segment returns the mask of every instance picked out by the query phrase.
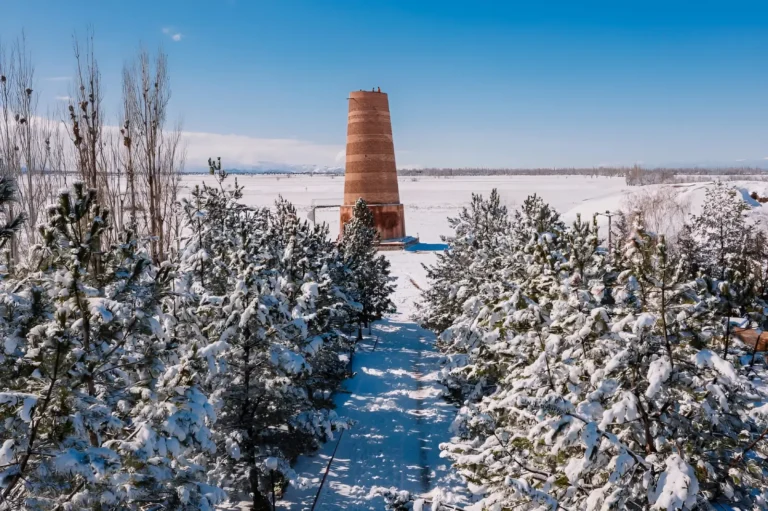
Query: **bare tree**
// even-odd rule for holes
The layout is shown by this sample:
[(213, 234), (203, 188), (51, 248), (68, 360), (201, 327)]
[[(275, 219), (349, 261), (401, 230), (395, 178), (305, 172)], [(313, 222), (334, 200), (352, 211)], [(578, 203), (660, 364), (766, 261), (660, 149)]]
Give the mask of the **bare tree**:
[[(14, 111), (15, 94), (17, 79), (16, 61), (5, 46), (0, 43), (0, 114), (2, 118), (0, 122), (0, 177), (14, 179), (21, 173), (21, 155), (18, 143), (17, 115)], [(14, 217), (18, 206), (12, 201), (8, 201), (3, 207), (3, 214), (9, 217)], [(10, 257), (14, 260), (18, 257), (18, 246), (15, 240), (11, 240), (9, 244)]]
[(645, 226), (652, 232), (666, 235), (668, 239), (674, 239), (686, 221), (691, 210), (691, 201), (689, 197), (679, 193), (679, 189), (667, 186), (644, 187), (632, 193), (627, 194), (622, 204), (628, 225), (632, 225), (637, 214), (642, 216)]
[[(73, 36), (73, 48), (76, 64), (74, 88), (68, 108), (70, 137), (75, 148), (75, 167), (86, 187), (96, 191), (96, 201), (109, 209), (110, 198), (115, 197), (115, 192), (111, 190), (112, 185), (119, 187), (119, 182), (115, 184), (111, 182), (107, 147), (109, 141), (105, 134), (103, 100), (101, 85), (101, 76), (94, 50), (94, 37), (93, 32), (90, 28), (83, 47), (77, 36)], [(95, 253), (99, 253), (103, 237), (93, 237), (91, 250)], [(94, 270), (97, 274), (101, 272), (99, 257), (94, 259)], [(104, 237), (110, 236), (108, 231)]]
[(93, 34), (89, 32), (83, 50), (81, 43), (75, 35), (73, 39), (73, 48), (76, 61), (76, 70), (74, 86), (69, 106), (69, 123), (70, 135), (76, 150), (76, 167), (82, 180), (88, 188), (97, 190), (97, 196), (101, 196), (99, 184), (99, 161), (103, 159), (102, 152), (103, 145), (102, 140), (103, 110), (102, 104), (101, 77), (97, 61), (94, 53)]
[(23, 236), (13, 239), (10, 248), (14, 260), (18, 260), (23, 246), (35, 242), (37, 237), (36, 224), (43, 205), (50, 200), (57, 179), (53, 171), (58, 155), (51, 144), (60, 141), (56, 134), (58, 127), (48, 116), (41, 117), (37, 114), (38, 94), (34, 89), (35, 71), (30, 54), (27, 50), (24, 33), (12, 43), (9, 51), (0, 45), (0, 176), (11, 178), (17, 183), (16, 201), (8, 204), (5, 212), (13, 217), (15, 208), (27, 218), (24, 228)]
[(173, 221), (179, 188), (180, 170), (183, 166), (185, 152), (181, 142), (181, 129), (179, 124), (171, 131), (166, 131), (167, 109), (171, 93), (166, 54), (160, 49), (153, 59), (146, 50), (142, 49), (133, 63), (126, 65), (123, 73), (125, 117), (123, 135), (128, 165), (126, 170), (132, 215), (142, 214), (141, 222), (146, 232), (150, 237), (153, 257), (156, 261), (162, 261), (167, 255), (172, 245), (174, 226), (178, 223)]
[(37, 237), (36, 225), (44, 204), (52, 199), (61, 184), (67, 185), (67, 174), (71, 168), (87, 188), (95, 190), (97, 201), (112, 214), (114, 229), (105, 232), (93, 244), (112, 243), (127, 226), (149, 239), (153, 258), (159, 262), (167, 257), (179, 232), (177, 206), (180, 178), (185, 156), (180, 124), (166, 131), (167, 113), (170, 91), (166, 53), (159, 51), (154, 57), (142, 49), (134, 61), (124, 67), (120, 128), (106, 125), (101, 75), (94, 49), (94, 33), (90, 29), (84, 39), (72, 38), (76, 68), (65, 119), (57, 123), (55, 115), (37, 116), (38, 98), (34, 84), (34, 67), (22, 36), (9, 48), (0, 45), (0, 175), (14, 179), (18, 184), (18, 202), (8, 202), (0, 213), (12, 217), (20, 212), (26, 215), (25, 236), (13, 240), (9, 248), (14, 259), (18, 259), (21, 243), (33, 243)]
[(76, 65), (75, 78), (68, 111), (68, 120), (67, 124), (70, 138), (74, 146), (73, 166), (82, 181), (86, 184), (87, 188), (95, 190), (98, 203), (110, 212), (113, 228), (102, 233), (102, 238), (93, 243), (114, 243), (125, 227), (125, 203), (124, 176), (125, 162), (120, 148), (123, 142), (123, 137), (116, 128), (105, 124), (105, 113), (100, 69), (95, 55), (93, 30), (89, 30), (84, 44), (75, 36), (72, 41)]

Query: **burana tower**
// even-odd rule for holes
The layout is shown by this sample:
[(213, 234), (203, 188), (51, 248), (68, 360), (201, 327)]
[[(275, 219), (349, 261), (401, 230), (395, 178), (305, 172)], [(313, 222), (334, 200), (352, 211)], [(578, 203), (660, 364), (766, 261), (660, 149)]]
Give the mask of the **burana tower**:
[(343, 205), (340, 210), (340, 218), (342, 226), (350, 219), (355, 202), (360, 198), (364, 199), (372, 212), (381, 240), (402, 240), (406, 237), (405, 232), (404, 207), (400, 202), (393, 140), (388, 99), (387, 94), (379, 91), (358, 91), (350, 92), (346, 152), (346, 162)]

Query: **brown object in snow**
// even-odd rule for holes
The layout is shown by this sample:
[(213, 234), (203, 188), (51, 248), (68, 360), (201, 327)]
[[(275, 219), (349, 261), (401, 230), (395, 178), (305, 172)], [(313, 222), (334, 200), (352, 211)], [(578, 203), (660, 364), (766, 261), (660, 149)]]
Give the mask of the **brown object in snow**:
[(738, 327), (733, 327), (732, 331), (735, 336), (745, 344), (751, 348), (754, 348), (757, 343), (757, 351), (768, 351), (768, 332), (762, 332), (758, 334), (758, 331), (753, 329), (746, 329)]
[(351, 218), (353, 206), (359, 198), (364, 199), (373, 214), (374, 222), (382, 240), (405, 238), (404, 208), (400, 201), (388, 98), (387, 93), (377, 92), (358, 91), (350, 93), (349, 104), (344, 195), (343, 205), (340, 209), (340, 219), (342, 227)]

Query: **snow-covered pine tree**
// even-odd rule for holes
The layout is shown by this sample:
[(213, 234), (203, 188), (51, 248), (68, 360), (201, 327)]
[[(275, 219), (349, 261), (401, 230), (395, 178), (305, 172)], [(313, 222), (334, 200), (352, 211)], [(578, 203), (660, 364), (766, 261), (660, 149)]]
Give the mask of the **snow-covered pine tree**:
[(722, 321), (710, 326), (723, 340), (723, 356), (727, 359), (731, 340), (731, 316), (742, 317), (747, 316), (754, 327), (760, 328), (764, 326), (765, 316), (766, 294), (762, 284), (765, 274), (764, 231), (757, 225), (747, 220), (746, 213), (750, 208), (738, 190), (721, 182), (717, 182), (707, 189), (701, 214), (693, 217), (682, 233), (680, 250), (690, 253), (685, 259), (691, 261), (691, 273), (699, 278), (701, 293), (706, 298), (712, 315), (720, 316)]
[(394, 311), (394, 305), (390, 297), (394, 289), (390, 272), (390, 264), (383, 255), (377, 255), (378, 233), (374, 226), (373, 216), (365, 201), (361, 198), (356, 202), (351, 219), (344, 225), (341, 246), (345, 264), (349, 272), (348, 277), (354, 291), (352, 295), (359, 306), (355, 313), (355, 321), (358, 326), (358, 339), (362, 338), (363, 327), (369, 325), (371, 321), (379, 320), (387, 313)]
[(565, 229), (565, 225), (560, 218), (559, 212), (546, 203), (540, 196), (534, 194), (527, 197), (520, 208), (515, 210), (511, 224), (511, 234), (515, 246), (522, 247), (528, 244), (531, 240), (561, 234)]
[(613, 260), (620, 259), (623, 253), (623, 247), (632, 230), (632, 225), (624, 211), (617, 211), (611, 223), (611, 248), (610, 258)]
[(756, 227), (748, 224), (745, 214), (750, 208), (740, 195), (738, 190), (719, 181), (707, 188), (701, 214), (692, 218), (692, 234), (697, 243), (697, 251), (702, 259), (703, 270), (714, 278), (723, 279), (727, 270), (732, 261), (742, 250), (745, 232)]
[[(538, 302), (544, 303), (548, 301), (542, 293), (549, 292), (558, 278), (561, 268), (570, 258), (566, 253), (566, 228), (558, 213), (535, 194), (526, 198), (521, 207), (514, 213), (508, 246), (508, 251), (503, 260), (507, 277), (521, 286), (526, 295)], [(579, 217), (578, 226), (586, 229), (583, 235), (588, 235), (589, 227), (582, 223)], [(594, 241), (584, 240), (594, 249)]]
[[(440, 447), (483, 500), (478, 504), (481, 509), (690, 509), (728, 501), (748, 510), (766, 506), (766, 448), (761, 441), (767, 435), (765, 407), (755, 408), (765, 396), (733, 365), (696, 341), (696, 332), (706, 327), (694, 319), (707, 306), (700, 298), (696, 283), (685, 280), (685, 265), (669, 259), (664, 240), (644, 231), (639, 222), (622, 259), (629, 265), (615, 280), (584, 225), (565, 232), (561, 256), (554, 257), (557, 279), (540, 279), (535, 271), (537, 285), (513, 278), (509, 289), (527, 287), (538, 300), (519, 292), (499, 302), (466, 301), (463, 316), (444, 335), (454, 336), (453, 349), (462, 337), (474, 347), (466, 352), (466, 367), (487, 379), (482, 391), (471, 393), (453, 424), (454, 439)], [(613, 286), (612, 300), (605, 300), (607, 287)], [(536, 261), (524, 252), (515, 257)]]
[(417, 315), (422, 326), (436, 332), (441, 332), (450, 326), (461, 314), (464, 301), (478, 293), (481, 285), (491, 276), (503, 269), (500, 257), (504, 252), (504, 242), (509, 233), (510, 225), (507, 209), (502, 203), (497, 189), (493, 189), (489, 197), (485, 200), (481, 194), (473, 194), (469, 207), (464, 207), (457, 217), (447, 219), (454, 232), (452, 236), (440, 238), (449, 245), (444, 252), (437, 254), (437, 261), (433, 266), (425, 267), (430, 285), (422, 292), (421, 309)]
[(0, 324), (5, 342), (1, 361), (0, 420), (0, 508), (17, 510), (112, 509), (139, 510), (149, 505), (184, 510), (211, 510), (224, 494), (206, 483), (206, 472), (197, 462), (201, 454), (215, 449), (208, 427), (215, 417), (206, 396), (202, 392), (184, 345), (169, 351), (160, 300), (168, 290), (167, 271), (153, 267), (147, 253), (128, 232), (121, 244), (94, 252), (94, 242), (108, 225), (108, 212), (95, 203), (95, 192), (78, 183), (48, 209), (48, 223), (41, 228), (42, 243), (33, 253), (37, 268), (18, 280), (6, 280), (0, 293), (3, 320)]
[[(481, 397), (508, 370), (502, 360), (508, 360), (503, 352), (495, 353), (496, 340), (511, 332), (503, 319), (513, 316), (528, 327), (543, 321), (538, 301), (546, 304), (557, 296), (551, 293), (556, 290), (562, 265), (567, 263), (564, 247), (564, 226), (555, 211), (535, 195), (527, 198), (520, 210), (515, 212), (512, 224), (506, 232), (497, 231), (493, 238), (493, 247), (485, 251), (492, 254), (496, 271), (477, 272), (474, 278), (477, 291), (458, 303), (463, 313), (439, 336), (438, 345), (446, 355), (447, 363), (443, 373), (443, 381), (456, 397), (462, 397), (472, 400)], [(447, 278), (443, 282), (456, 288), (465, 289), (461, 284), (466, 281)], [(470, 264), (482, 270), (487, 260), (484, 255)], [(487, 331), (481, 325), (486, 321), (496, 326)], [(456, 272), (455, 279), (464, 279), (464, 275)]]
[(230, 271), (223, 259), (243, 242), (236, 235), (245, 223), (253, 223), (253, 229), (264, 228), (266, 211), (260, 210), (251, 210), (238, 202), (242, 197), (243, 186), (239, 186), (236, 179), (232, 188), (225, 188), (224, 183), (228, 176), (226, 171), (219, 170), (215, 175), (218, 186), (214, 187), (203, 183), (193, 188), (189, 198), (182, 198), (181, 203), (187, 234), (180, 239), (181, 249), (180, 259), (181, 293), (191, 290), (198, 292), (204, 291), (216, 294), (223, 292), (223, 287), (230, 275)]
[[(298, 454), (311, 451), (347, 424), (332, 411), (329, 397), (347, 373), (341, 354), (350, 350), (352, 345), (337, 329), (349, 323), (349, 308), (342, 255), (329, 240), (327, 226), (312, 226), (298, 219), (294, 206), (280, 198), (273, 210), (248, 208), (239, 204), (239, 188), (225, 189), (221, 175), (218, 188), (202, 186), (185, 205), (190, 232), (183, 245), (174, 306), (181, 326), (199, 341), (197, 355), (208, 363), (208, 387), (215, 398), (218, 417), (213, 436), (220, 448), (209, 477), (232, 494), (249, 494), (255, 509), (269, 509), (269, 494), (294, 476), (289, 465)], [(202, 262), (210, 271), (200, 272)]]
[[(533, 488), (537, 483), (529, 477), (541, 479), (543, 472), (533, 465), (540, 460), (522, 461), (532, 456), (513, 452), (516, 448), (508, 446), (510, 432), (527, 425), (531, 417), (504, 410), (516, 405), (507, 398), (514, 396), (558, 398), (569, 390), (568, 378), (571, 374), (562, 364), (559, 354), (572, 352), (575, 359), (581, 358), (584, 351), (606, 328), (604, 310), (600, 307), (605, 293), (602, 278), (605, 272), (605, 260), (598, 252), (597, 227), (595, 222), (585, 223), (578, 219), (570, 229), (564, 228), (553, 211), (536, 197), (532, 197), (517, 215), (516, 252), (511, 255), (512, 260), (527, 262), (529, 271), (516, 273), (512, 285), (538, 296), (537, 302), (519, 291), (508, 299), (486, 308), (487, 312), (468, 318), (484, 343), (472, 355), (469, 367), (480, 367), (479, 374), (496, 376), (481, 400), (475, 393), (469, 395), (452, 428), (458, 436), (451, 442), (443, 445), (444, 455), (454, 460), (455, 467), (474, 485), (485, 487), (486, 497), (481, 503), (490, 509), (523, 503), (530, 498), (546, 501), (545, 495), (537, 496), (508, 484), (510, 476), (528, 478)], [(520, 447), (529, 444), (527, 440), (515, 438), (514, 444)], [(535, 220), (548, 210), (546, 225)]]

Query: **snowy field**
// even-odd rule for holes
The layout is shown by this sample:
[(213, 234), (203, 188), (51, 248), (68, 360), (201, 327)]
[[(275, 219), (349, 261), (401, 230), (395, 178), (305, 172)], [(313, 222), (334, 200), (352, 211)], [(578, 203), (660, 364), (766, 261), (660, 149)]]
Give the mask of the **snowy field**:
[[(401, 199), (406, 211), (406, 227), (408, 235), (417, 236), (425, 243), (439, 242), (441, 236), (451, 232), (446, 218), (456, 215), (471, 199), (472, 192), (487, 196), (494, 187), (498, 189), (503, 202), (511, 211), (520, 206), (527, 196), (536, 193), (561, 213), (566, 222), (574, 221), (578, 212), (589, 219), (595, 212), (616, 211), (623, 208), (628, 195), (667, 187), (677, 194), (681, 201), (689, 203), (691, 212), (698, 213), (703, 202), (705, 190), (710, 183), (699, 183), (629, 187), (622, 178), (571, 176), (479, 176), (475, 177), (400, 177), (399, 182)], [(235, 177), (245, 187), (243, 201), (250, 205), (269, 206), (280, 195), (292, 202), (303, 216), (307, 215), (313, 205), (339, 205), (343, 196), (343, 176), (323, 176), (295, 175), (289, 176), (230, 176), (229, 182), (234, 182)], [(757, 191), (761, 197), (768, 196), (768, 183), (761, 181), (735, 181), (727, 183), (738, 188), (747, 202), (754, 207), (750, 214), (768, 225), (768, 206), (763, 207), (748, 196), (750, 192)], [(339, 228), (338, 208), (317, 209), (316, 221), (329, 223), (332, 236), (337, 236)], [(213, 177), (205, 175), (192, 175), (183, 177), (182, 187), (184, 195), (196, 184), (203, 182), (214, 185)], [(607, 222), (606, 217), (599, 217), (601, 226)]]
[[(440, 236), (450, 233), (447, 217), (456, 215), (461, 208), (469, 203), (472, 193), (479, 193), (487, 196), (493, 188), (498, 188), (502, 201), (511, 209), (518, 207), (528, 195), (536, 193), (563, 212), (589, 201), (622, 195), (628, 189), (623, 178), (567, 176), (482, 176), (441, 178), (431, 177), (400, 177), (399, 182), (401, 201), (405, 206), (407, 234), (419, 237), (424, 243), (438, 242)], [(233, 182), (236, 177), (239, 184), (245, 186), (243, 202), (252, 205), (271, 205), (279, 194), (292, 202), (304, 216), (308, 213), (312, 204), (340, 204), (343, 196), (343, 176), (322, 176), (297, 175), (290, 177), (278, 176), (232, 176), (227, 180)], [(318, 209), (316, 216), (317, 221), (329, 223), (333, 237), (339, 230), (338, 209)], [(212, 186), (216, 182), (209, 176), (194, 175), (183, 177), (184, 194), (194, 185), (203, 181)]]

